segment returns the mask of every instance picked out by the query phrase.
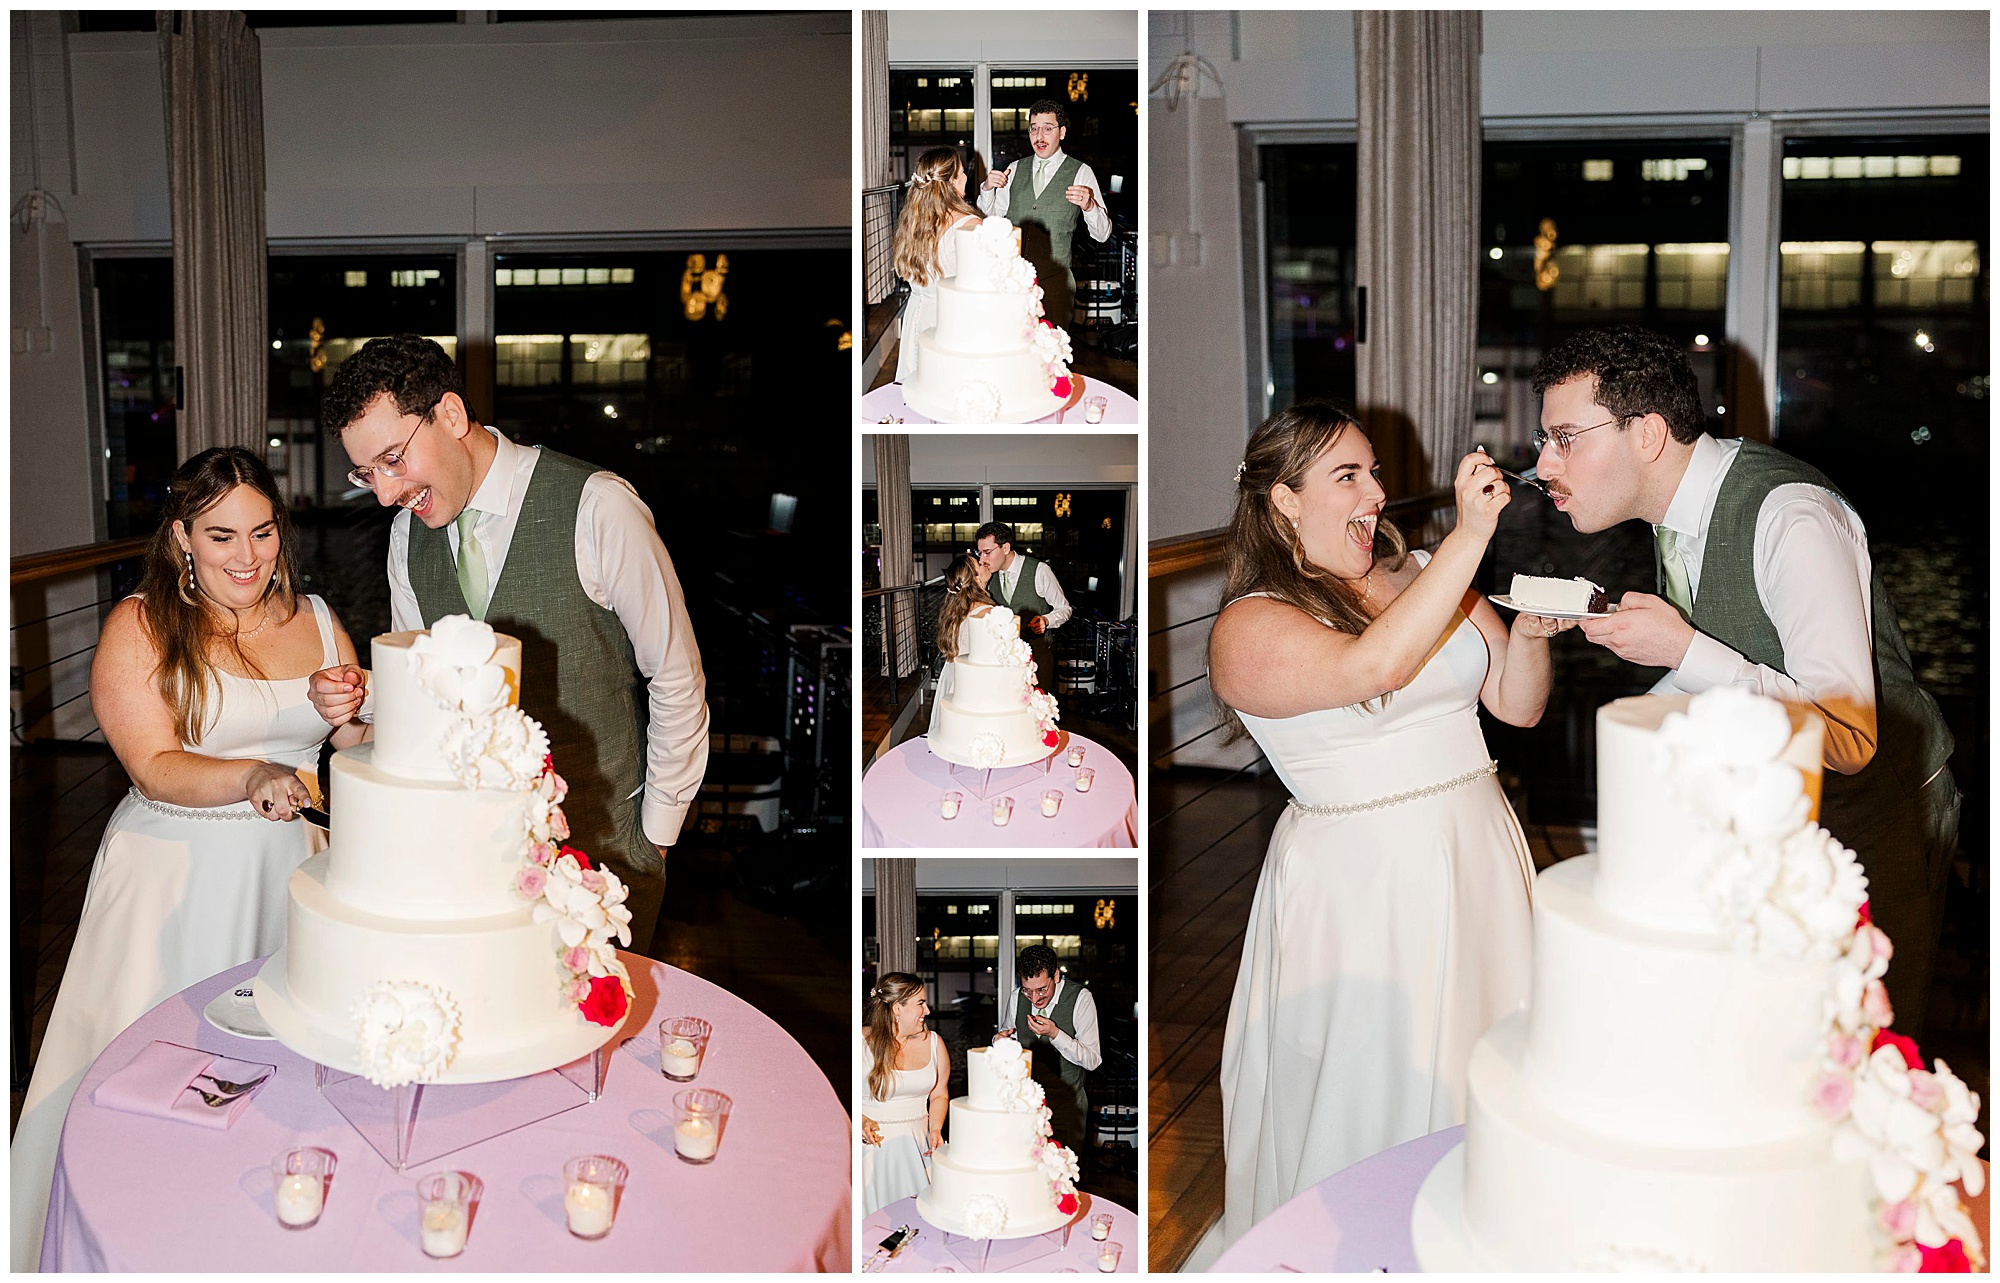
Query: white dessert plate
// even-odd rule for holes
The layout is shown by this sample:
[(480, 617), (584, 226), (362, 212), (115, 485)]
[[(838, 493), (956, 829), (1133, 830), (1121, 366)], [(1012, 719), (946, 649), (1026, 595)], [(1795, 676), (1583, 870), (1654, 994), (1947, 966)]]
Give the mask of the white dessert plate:
[(248, 980), (221, 993), (206, 1006), (203, 1013), (205, 1019), (220, 1030), (238, 1037), (262, 1040), (272, 1040), (276, 1037), (258, 1012), (254, 1002), (254, 979)]
[(1561, 620), (1577, 620), (1609, 618), (1616, 613), (1615, 609), (1602, 612), (1588, 612), (1566, 611), (1530, 607), (1518, 602), (1509, 595), (1497, 594), (1488, 596), (1490, 601), (1508, 610)]

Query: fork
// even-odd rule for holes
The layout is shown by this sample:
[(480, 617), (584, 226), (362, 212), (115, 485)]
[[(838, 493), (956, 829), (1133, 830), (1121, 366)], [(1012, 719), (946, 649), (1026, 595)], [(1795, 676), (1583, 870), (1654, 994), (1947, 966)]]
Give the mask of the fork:
[(220, 1092), (226, 1095), (236, 1095), (249, 1090), (267, 1080), (271, 1074), (267, 1074), (246, 1082), (239, 1083), (221, 1079), (209, 1074), (196, 1075), (197, 1078), (205, 1079), (215, 1084)]
[(192, 1091), (199, 1095), (210, 1108), (223, 1108), (229, 1105), (239, 1098), (242, 1093), (213, 1094), (190, 1085), (186, 1090)]

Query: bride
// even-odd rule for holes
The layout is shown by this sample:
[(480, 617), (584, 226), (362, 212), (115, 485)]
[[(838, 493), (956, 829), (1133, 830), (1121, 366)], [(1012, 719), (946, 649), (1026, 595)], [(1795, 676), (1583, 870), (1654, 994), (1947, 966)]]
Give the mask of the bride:
[(1523, 614), (1509, 627), (1470, 585), (1510, 491), (1482, 450), (1466, 456), (1456, 468), (1457, 523), (1433, 555), (1407, 551), (1401, 533), (1380, 518), (1385, 502), (1371, 445), (1357, 421), (1329, 406), (1304, 403), (1274, 415), (1252, 434), (1239, 475), (1224, 603), (1209, 642), (1213, 693), (1238, 716), (1294, 797), (1273, 833), (1257, 889), (1227, 1024), (1222, 1062), (1226, 1169), (1224, 1245), (1302, 1190), (1364, 1157), (1463, 1120), (1466, 1068), (1475, 1039), (1529, 996), (1532, 861), (1484, 746), (1476, 705), (1511, 725), (1534, 725), (1550, 691), (1549, 636), (1570, 625)]
[(965, 200), (966, 174), (957, 149), (943, 146), (922, 152), (915, 164), (892, 246), (895, 273), (911, 284), (910, 295), (903, 314), (895, 383), (906, 383), (916, 374), (919, 334), (935, 327), (938, 281), (957, 274), (956, 233), (979, 223), (979, 212)]
[(888, 972), (871, 988), (864, 1006), (863, 1063), (868, 1066), (861, 1115), (864, 1216), (903, 1198), (924, 1194), (929, 1186), (929, 1157), (940, 1143), (949, 1100), (950, 1061), (942, 1036), (928, 1029), (929, 1005), (923, 981), (908, 972)]

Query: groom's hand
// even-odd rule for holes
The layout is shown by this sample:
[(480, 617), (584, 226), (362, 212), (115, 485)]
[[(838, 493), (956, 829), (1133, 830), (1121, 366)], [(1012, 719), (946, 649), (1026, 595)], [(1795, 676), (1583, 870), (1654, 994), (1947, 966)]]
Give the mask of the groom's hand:
[(1617, 611), (1608, 618), (1583, 620), (1580, 626), (1589, 641), (1604, 646), (1622, 659), (1646, 667), (1678, 668), (1684, 658), (1695, 632), (1673, 604), (1656, 595), (1629, 591), (1621, 598)]
[(1038, 1035), (1045, 1037), (1053, 1037), (1059, 1030), (1055, 1023), (1050, 1019), (1030, 1013), (1028, 1023), (1031, 1030)]
[(1046, 631), (1046, 616), (1035, 615), (1028, 618), (1027, 625), (1030, 631), (1038, 636)]
[(1012, 168), (1011, 166), (1006, 169), (989, 170), (983, 184), (983, 189), (990, 190), (1006, 185), (1011, 176)]
[(351, 721), (362, 705), (366, 691), (365, 674), (355, 665), (341, 665), (314, 672), (309, 680), (309, 697), (318, 714), (336, 729)]
[(1093, 208), (1096, 202), (1092, 189), (1084, 185), (1072, 185), (1065, 188), (1065, 196), (1068, 201), (1086, 212)]

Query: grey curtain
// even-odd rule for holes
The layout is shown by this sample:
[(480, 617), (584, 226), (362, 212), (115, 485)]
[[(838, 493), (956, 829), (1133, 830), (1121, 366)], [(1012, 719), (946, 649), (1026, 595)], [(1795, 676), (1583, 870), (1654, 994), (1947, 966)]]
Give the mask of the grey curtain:
[(1481, 14), (1475, 11), (1357, 11), (1355, 19), (1359, 140), (1358, 173), (1357, 283), (1368, 288), (1366, 341), (1357, 348), (1357, 396), (1393, 499), (1449, 486), (1458, 459), (1471, 447), (1478, 287), (1477, 241), (1481, 178), (1480, 80)]
[[(877, 510), (882, 533), (881, 560), (882, 585), (886, 587), (913, 584), (917, 579), (913, 548), (909, 437), (903, 434), (884, 434), (872, 436), (877, 487)], [(916, 593), (887, 594), (877, 602), (882, 614), (883, 653), (879, 658), (882, 672), (908, 677), (918, 665), (918, 618)]]
[(166, 125), (173, 241), (176, 363), (183, 369), (183, 398), (177, 414), (178, 445), (183, 458), (215, 445), (239, 445), (264, 453), (267, 375), (265, 162), (259, 42), (239, 11), (159, 11), (156, 16)]
[(890, 102), (888, 56), (889, 16), (886, 11), (863, 10), (861, 17), (863, 187), (870, 188), (890, 183), (889, 148), (890, 123), (889, 118)]
[(876, 923), (880, 957), (878, 974), (896, 971), (917, 973), (916, 861), (912, 858), (878, 858), (874, 860), (876, 900)]

